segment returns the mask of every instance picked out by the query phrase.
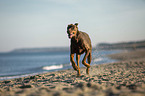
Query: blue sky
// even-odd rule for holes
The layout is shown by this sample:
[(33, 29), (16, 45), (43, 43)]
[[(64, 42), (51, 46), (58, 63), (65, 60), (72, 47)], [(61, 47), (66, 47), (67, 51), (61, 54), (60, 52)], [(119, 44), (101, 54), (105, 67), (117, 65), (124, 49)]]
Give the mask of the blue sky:
[(72, 23), (79, 22), (79, 30), (82, 31), (87, 32), (91, 38), (93, 47), (98, 43), (103, 42), (115, 43), (117, 42), (128, 41), (145, 40), (145, 0), (0, 0), (0, 52), (10, 51), (17, 48), (25, 48), (46, 47), (50, 47), (69, 46), (70, 42), (67, 36), (66, 29), (67, 25)]

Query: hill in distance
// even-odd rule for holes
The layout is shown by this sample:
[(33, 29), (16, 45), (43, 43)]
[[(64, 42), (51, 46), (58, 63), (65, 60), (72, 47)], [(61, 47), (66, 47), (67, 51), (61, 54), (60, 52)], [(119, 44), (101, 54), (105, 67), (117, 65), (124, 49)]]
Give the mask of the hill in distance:
[(69, 47), (52, 47), (48, 48), (22, 48), (13, 50), (10, 52), (17, 53), (33, 53), (46, 52), (60, 52), (69, 51)]
[(145, 40), (141, 40), (143, 41), (137, 41), (127, 42), (113, 43), (100, 43), (95, 47), (100, 50), (104, 50), (117, 49), (136, 49), (145, 48)]

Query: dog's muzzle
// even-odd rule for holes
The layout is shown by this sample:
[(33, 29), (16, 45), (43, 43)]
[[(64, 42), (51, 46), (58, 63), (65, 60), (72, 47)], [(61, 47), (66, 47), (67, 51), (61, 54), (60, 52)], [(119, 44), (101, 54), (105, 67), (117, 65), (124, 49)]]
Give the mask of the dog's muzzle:
[(73, 34), (70, 34), (67, 36), (71, 39), (73, 36)]

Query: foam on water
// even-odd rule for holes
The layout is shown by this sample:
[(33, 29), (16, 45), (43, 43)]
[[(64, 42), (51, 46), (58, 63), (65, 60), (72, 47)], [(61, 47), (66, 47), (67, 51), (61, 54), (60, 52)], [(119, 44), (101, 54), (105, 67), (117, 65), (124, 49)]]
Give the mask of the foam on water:
[(63, 65), (54, 65), (50, 66), (46, 66), (41, 69), (45, 70), (52, 70), (59, 69), (63, 68)]
[(96, 58), (92, 61), (97, 62), (103, 60), (103, 58)]

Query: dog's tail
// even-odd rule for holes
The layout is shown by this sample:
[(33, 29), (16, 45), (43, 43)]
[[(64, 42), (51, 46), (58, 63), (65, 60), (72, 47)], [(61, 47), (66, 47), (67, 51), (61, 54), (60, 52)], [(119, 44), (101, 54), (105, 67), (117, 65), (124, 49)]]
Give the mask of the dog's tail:
[(90, 52), (87, 59), (89, 64), (91, 64), (92, 57), (92, 53)]

